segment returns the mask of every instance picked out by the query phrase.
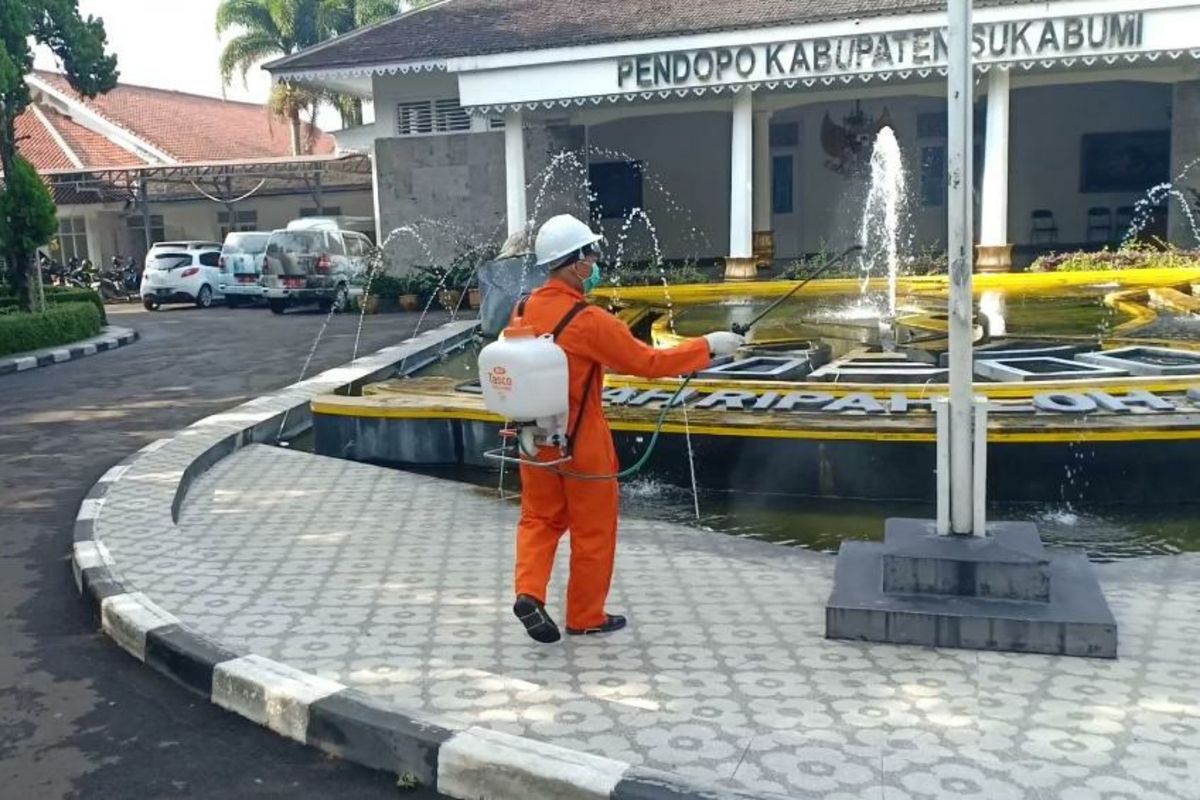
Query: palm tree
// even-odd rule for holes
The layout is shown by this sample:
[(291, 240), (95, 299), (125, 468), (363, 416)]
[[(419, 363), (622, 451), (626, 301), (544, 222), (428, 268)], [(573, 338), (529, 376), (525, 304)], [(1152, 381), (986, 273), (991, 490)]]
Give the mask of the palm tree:
[[(316, 44), (334, 35), (345, 16), (349, 0), (222, 0), (216, 14), (216, 31), (219, 36), (236, 27), (242, 31), (226, 43), (219, 60), (220, 73), (224, 84), (229, 85), (237, 72), (245, 79), (251, 68), (268, 58), (288, 55)], [(300, 112), (306, 109), (315, 109), (320, 99), (319, 94), (295, 85), (280, 85), (274, 88), (269, 106), (272, 110), (283, 114), (290, 121), (293, 156), (300, 154), (302, 145)]]
[[(334, 20), (334, 35), (341, 35), (362, 27), (375, 24), (396, 15), (403, 9), (423, 5), (426, 0), (416, 0), (405, 3), (401, 0), (344, 0), (341, 14), (337, 15)], [(362, 99), (352, 95), (330, 93), (325, 97), (339, 112), (343, 127), (351, 127), (361, 125), (363, 121)]]

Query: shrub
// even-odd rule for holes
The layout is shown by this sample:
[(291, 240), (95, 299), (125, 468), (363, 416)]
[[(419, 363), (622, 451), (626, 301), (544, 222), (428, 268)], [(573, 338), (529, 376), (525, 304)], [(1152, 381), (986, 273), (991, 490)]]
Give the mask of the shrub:
[(102, 327), (101, 317), (94, 304), (87, 302), (71, 302), (51, 305), (44, 313), (33, 313), (17, 312), (0, 315), (0, 355), (59, 346), (97, 335)]
[(107, 324), (107, 319), (103, 299), (100, 294), (89, 289), (82, 289), (71, 287), (46, 287), (45, 294), (47, 305), (80, 302), (90, 302), (98, 309), (102, 324)]
[[(88, 289), (81, 289), (73, 287), (52, 287), (48, 286), (43, 288), (47, 306), (69, 303), (85, 302), (93, 304), (99, 312), (102, 324), (107, 324), (107, 319), (103, 299), (99, 294)], [(20, 303), (18, 298), (10, 293), (6, 287), (0, 287), (0, 313), (8, 311), (20, 311)]]
[(673, 263), (663, 262), (660, 266), (648, 261), (623, 262), (619, 267), (601, 266), (602, 282), (605, 286), (624, 287), (661, 285), (665, 279), (668, 285), (704, 283), (715, 279), (699, 270), (694, 262), (688, 261)]
[(1102, 270), (1150, 268), (1200, 267), (1200, 250), (1184, 250), (1173, 247), (1159, 249), (1137, 244), (1113, 250), (1104, 249), (1092, 252), (1052, 253), (1037, 259), (1030, 267), (1031, 272), (1040, 272)]
[(384, 274), (374, 276), (370, 284), (370, 293), (375, 296), (383, 300), (394, 300), (404, 293), (402, 279), (395, 276)]

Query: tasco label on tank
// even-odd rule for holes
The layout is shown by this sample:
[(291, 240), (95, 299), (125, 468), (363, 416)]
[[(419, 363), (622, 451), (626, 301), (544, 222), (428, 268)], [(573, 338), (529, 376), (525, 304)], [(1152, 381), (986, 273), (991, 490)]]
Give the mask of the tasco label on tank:
[(498, 366), (491, 369), (487, 374), (488, 379), (491, 386), (498, 391), (505, 392), (511, 391), (513, 387), (513, 381), (504, 367)]

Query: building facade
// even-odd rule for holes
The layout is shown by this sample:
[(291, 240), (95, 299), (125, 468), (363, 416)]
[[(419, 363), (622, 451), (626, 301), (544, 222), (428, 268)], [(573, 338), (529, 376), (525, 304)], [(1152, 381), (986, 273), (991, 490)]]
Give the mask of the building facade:
[(38, 71), (26, 77), (34, 101), (17, 120), (18, 149), (51, 187), (58, 207), (59, 233), (46, 249), (63, 264), (74, 258), (104, 265), (114, 256), (141, 258), (152, 242), (176, 239), (222, 240), (230, 230), (273, 230), (300, 216), (323, 214), (372, 218), (373, 200), (367, 169), (354, 170), (336, 154), (334, 137), (305, 124), (302, 134), (307, 152), (292, 156), (288, 122), (271, 116), (262, 105), (124, 84), (93, 99), (79, 97), (60, 74)]
[[(480, 231), (515, 230), (565, 209), (590, 213), (604, 225), (611, 246), (657, 250), (668, 258), (724, 258), (730, 275), (751, 276), (759, 266), (856, 242), (874, 141), (882, 127), (893, 128), (904, 162), (908, 250), (944, 248), (946, 222), (946, 6), (930, 0), (793, 0), (664, 2), (602, 0), (582, 5), (561, 0), (447, 0), (268, 65), (276, 78), (312, 83), (374, 99), (375, 212), (381, 234), (417, 219), (455, 219)], [(976, 233), (980, 265), (1006, 269), (1046, 250), (1102, 246), (1120, 241), (1136, 220), (1145, 235), (1198, 245), (1188, 208), (1200, 183), (1200, 129), (1200, 2), (1156, 0), (1135, 4), (1125, 0), (976, 1), (974, 5)]]

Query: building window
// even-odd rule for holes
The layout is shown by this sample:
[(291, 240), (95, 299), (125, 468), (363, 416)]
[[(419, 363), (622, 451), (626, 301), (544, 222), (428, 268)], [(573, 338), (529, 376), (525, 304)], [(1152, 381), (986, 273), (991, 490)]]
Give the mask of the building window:
[(1084, 134), (1081, 139), (1081, 193), (1143, 192), (1170, 179), (1170, 162), (1171, 140), (1169, 131), (1138, 131), (1133, 132), (1099, 133)]
[(459, 103), (456, 98), (434, 100), (434, 132), (447, 133), (464, 132), (470, 130), (470, 118), (466, 111)]
[(592, 194), (591, 211), (592, 219), (607, 219), (624, 218), (631, 212), (642, 207), (643, 199), (643, 165), (636, 161), (616, 162), (596, 163), (589, 165), (589, 180)]
[(920, 194), (922, 207), (937, 207), (944, 206), (946, 201), (946, 185), (947, 181), (946, 150), (945, 145), (933, 145), (921, 147), (920, 180)]
[(791, 214), (794, 210), (794, 163), (792, 155), (774, 156), (772, 160), (772, 181), (771, 186), (773, 214)]
[(301, 207), (299, 214), (300, 218), (319, 217), (334, 217), (341, 216), (342, 210), (340, 206), (324, 206), (321, 210), (314, 207)]
[(244, 232), (257, 230), (257, 210), (249, 210), (247, 211), (236, 211), (236, 223), (232, 228), (229, 223), (229, 213), (225, 211), (218, 212), (218, 221), (221, 233), (220, 235), (222, 240), (231, 232)]
[(81, 260), (88, 257), (88, 246), (86, 230), (86, 223), (84, 217), (60, 217), (57, 240), (60, 259), (64, 262), (73, 257)]
[[(127, 224), (133, 240), (133, 246), (143, 251), (145, 240), (142, 215), (127, 217)], [(163, 215), (150, 215), (151, 226), (150, 239), (151, 244), (165, 241), (165, 236)]]
[(397, 105), (397, 119), (396, 132), (398, 136), (409, 136), (466, 132), (470, 130), (470, 117), (456, 98), (442, 98), (444, 99), (410, 101), (402, 102)]
[(799, 136), (799, 130), (798, 123), (794, 122), (772, 123), (769, 128), (769, 143), (772, 148), (788, 148), (798, 146)]

